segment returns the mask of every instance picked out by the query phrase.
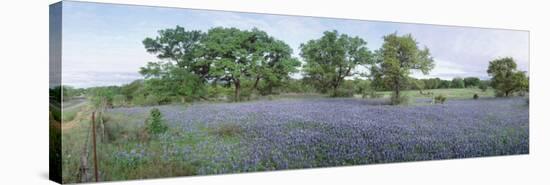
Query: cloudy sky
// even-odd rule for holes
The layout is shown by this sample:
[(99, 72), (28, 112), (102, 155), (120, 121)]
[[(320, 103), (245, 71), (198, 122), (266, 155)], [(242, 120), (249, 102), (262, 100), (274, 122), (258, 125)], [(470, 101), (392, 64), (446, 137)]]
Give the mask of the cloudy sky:
[(529, 53), (528, 49), (529, 35), (527, 31), (522, 31), (445, 26), (336, 19), (229, 12), (167, 8), (74, 2), (63, 2), (63, 84), (79, 87), (86, 87), (108, 85), (121, 85), (143, 77), (136, 72), (149, 61), (158, 61), (154, 56), (146, 52), (141, 42), (145, 37), (155, 37), (158, 30), (175, 27), (179, 25), (189, 30), (199, 30), (206, 31), (210, 28), (219, 26), (246, 29), (256, 27), (285, 42), (293, 48), (295, 57), (299, 55), (299, 45), (304, 42), (321, 37), (325, 30), (335, 30), (353, 36), (358, 36), (366, 40), (370, 50), (377, 50), (381, 45), (383, 36), (391, 33), (406, 34), (411, 33), (421, 46), (428, 46), (435, 61), (435, 67), (429, 75), (413, 74), (417, 78), (437, 77), (448, 79), (458, 76), (462, 77), (471, 76), (487, 78), (486, 69), (490, 60), (501, 57), (509, 56), (515, 59), (520, 70), (528, 71)]

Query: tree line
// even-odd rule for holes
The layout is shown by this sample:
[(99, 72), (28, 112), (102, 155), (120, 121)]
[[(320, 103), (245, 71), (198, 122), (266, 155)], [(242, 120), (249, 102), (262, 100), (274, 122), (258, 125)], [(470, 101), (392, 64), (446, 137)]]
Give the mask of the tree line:
[[(288, 44), (256, 28), (249, 30), (219, 27), (212, 28), (205, 32), (197, 30), (187, 30), (183, 27), (176, 27), (158, 31), (158, 36), (142, 40), (144, 47), (147, 52), (156, 56), (158, 61), (149, 62), (138, 71), (145, 78), (122, 86), (102, 87), (91, 88), (88, 94), (105, 94), (110, 101), (137, 105), (169, 103), (175, 101), (211, 100), (224, 95), (234, 101), (240, 101), (251, 96), (276, 94), (283, 92), (312, 93), (323, 93), (335, 97), (359, 93), (363, 94), (369, 91), (392, 91), (391, 103), (400, 104), (403, 90), (413, 89), (464, 88), (478, 87), (484, 89), (490, 86), (495, 89), (497, 96), (509, 96), (515, 93), (528, 91), (528, 79), (525, 72), (519, 71), (514, 60), (510, 57), (491, 60), (488, 73), (492, 80), (484, 81), (476, 77), (456, 78), (447, 81), (438, 78), (424, 79), (415, 79), (410, 76), (413, 70), (428, 74), (436, 66), (427, 46), (421, 47), (411, 34), (400, 35), (394, 33), (384, 36), (381, 48), (371, 51), (367, 46), (367, 42), (362, 38), (340, 33), (336, 30), (324, 32), (322, 37), (302, 43), (299, 48), (299, 55), (303, 62), (293, 56), (293, 50)], [(294, 79), (290, 76), (301, 71), (302, 79)]]

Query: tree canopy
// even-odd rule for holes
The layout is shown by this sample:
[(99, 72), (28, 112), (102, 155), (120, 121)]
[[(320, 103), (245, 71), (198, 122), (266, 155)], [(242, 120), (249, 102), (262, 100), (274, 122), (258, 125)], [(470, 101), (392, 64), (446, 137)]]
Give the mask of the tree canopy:
[(174, 29), (161, 30), (156, 38), (146, 38), (143, 43), (147, 51), (157, 56), (162, 61), (150, 62), (145, 66), (141, 68), (140, 73), (147, 79), (146, 83), (151, 85), (156, 92), (163, 93), (162, 97), (174, 96), (201, 97), (205, 92), (204, 84), (222, 82), (234, 86), (235, 90), (234, 98), (237, 102), (240, 98), (242, 80), (253, 80), (254, 84), (251, 90), (259, 90), (259, 81), (264, 80), (263, 91), (271, 92), (273, 87), (280, 85), (282, 81), (288, 79), (290, 74), (297, 71), (300, 62), (291, 56), (292, 50), (287, 44), (270, 36), (265, 32), (255, 28), (251, 30), (242, 30), (235, 28), (228, 28), (218, 27), (210, 29), (206, 34), (199, 31), (187, 31), (182, 27), (178, 26)]
[(371, 63), (371, 54), (367, 47), (367, 42), (358, 37), (352, 37), (345, 34), (340, 34), (335, 30), (333, 31), (326, 31), (322, 37), (318, 39), (308, 41), (300, 46), (301, 51), (300, 55), (305, 60), (304, 73), (304, 78), (308, 79), (319, 89), (323, 92), (327, 92), (328, 90), (332, 90), (332, 95), (336, 95), (337, 89), (343, 82), (345, 77), (354, 75), (353, 71), (356, 66)]
[(510, 96), (515, 92), (528, 91), (528, 87), (529, 83), (525, 72), (517, 70), (517, 65), (513, 58), (509, 57), (504, 58), (496, 59), (490, 62), (487, 72), (491, 78), (490, 86), (495, 89), (497, 96)]
[(434, 62), (427, 47), (420, 49), (415, 39), (409, 34), (398, 37), (397, 33), (393, 33), (383, 37), (384, 42), (381, 48), (376, 53), (377, 56), (375, 62), (377, 65), (372, 66), (371, 71), (371, 75), (373, 75), (381, 80), (392, 89), (393, 93), (392, 98), (392, 103), (396, 104), (400, 103), (400, 97), (401, 99), (400, 91), (406, 84), (413, 69), (414, 70), (418, 70), (424, 74), (428, 74), (428, 72), (434, 68)]

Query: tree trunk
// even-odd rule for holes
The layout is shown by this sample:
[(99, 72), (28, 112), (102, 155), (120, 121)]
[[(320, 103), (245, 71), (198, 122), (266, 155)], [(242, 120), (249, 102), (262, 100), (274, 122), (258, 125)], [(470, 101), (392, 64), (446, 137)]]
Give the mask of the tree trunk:
[(395, 96), (393, 100), (392, 101), (393, 104), (397, 103), (395, 102), (399, 103), (398, 100), (399, 102), (400, 92), (400, 84), (398, 79), (396, 82), (395, 90), (394, 93), (395, 91)]
[(234, 79), (235, 91), (235, 101), (240, 101), (240, 82), (237, 78), (235, 81)]
[(257, 88), (260, 78), (258, 75), (255, 80), (255, 82), (252, 88), (253, 92), (255, 90), (257, 90)]

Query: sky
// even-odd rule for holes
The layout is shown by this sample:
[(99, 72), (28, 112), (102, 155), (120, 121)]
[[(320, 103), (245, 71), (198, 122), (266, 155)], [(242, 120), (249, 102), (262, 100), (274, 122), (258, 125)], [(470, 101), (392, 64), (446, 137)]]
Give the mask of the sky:
[[(415, 71), (412, 75), (417, 78), (425, 78), (438, 77), (444, 79), (473, 76), (488, 79), (486, 71), (490, 60), (503, 57), (514, 57), (520, 70), (529, 72), (529, 33), (525, 31), (449, 26), (341, 19), (308, 17), (217, 11), (107, 4), (64, 1), (63, 5), (62, 42), (62, 84), (77, 87), (87, 87), (125, 84), (142, 77), (137, 71), (148, 62), (160, 61), (153, 55), (145, 51), (142, 41), (148, 37), (156, 37), (159, 30), (181, 26), (188, 30), (200, 30), (205, 32), (212, 27), (235, 27), (241, 29), (251, 29), (255, 27), (284, 42), (293, 48), (294, 56), (299, 57), (299, 45), (309, 40), (320, 38), (324, 31), (336, 30), (340, 33), (363, 38), (367, 43), (367, 47), (372, 51), (381, 48), (383, 36), (391, 33), (412, 34), (421, 47), (425, 46), (429, 48), (435, 62), (435, 67), (427, 76)], [(301, 74), (293, 74), (293, 78), (300, 78)]]

